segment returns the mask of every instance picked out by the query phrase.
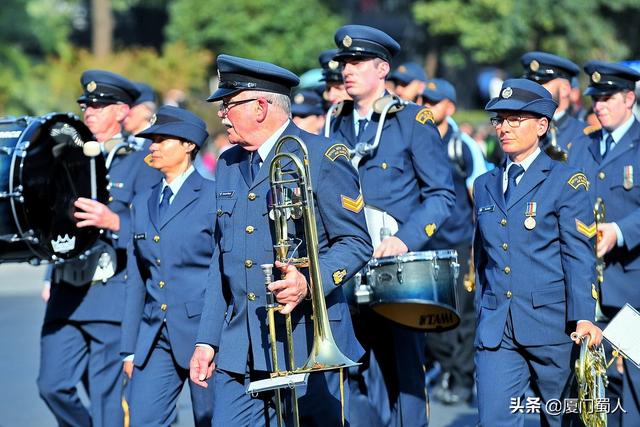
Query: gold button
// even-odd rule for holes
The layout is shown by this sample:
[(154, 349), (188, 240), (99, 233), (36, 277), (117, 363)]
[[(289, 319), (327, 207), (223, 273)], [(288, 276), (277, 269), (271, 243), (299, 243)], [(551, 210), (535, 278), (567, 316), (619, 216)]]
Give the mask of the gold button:
[(503, 270), (505, 274), (510, 274), (511, 270), (509, 266), (506, 266)]
[(109, 196), (108, 201), (108, 202), (112, 202), (113, 201), (113, 197), (111, 196)]
[(253, 265), (253, 261), (249, 259), (245, 260), (244, 264), (246, 268), (251, 268)]
[(602, 180), (604, 179), (606, 175), (605, 174), (603, 171), (600, 171), (598, 175), (598, 178)]
[(507, 221), (504, 217), (503, 219), (501, 219), (500, 223), (502, 226), (506, 226), (507, 225)]
[(507, 291), (506, 293), (506, 297), (509, 299), (512, 298), (512, 293), (511, 291)]
[(161, 263), (161, 261), (158, 257), (155, 261), (156, 265), (158, 265), (158, 267)]
[(255, 231), (254, 227), (250, 225), (245, 228), (246, 233), (251, 234)]
[(218, 208), (217, 212), (217, 216), (219, 216), (219, 217), (223, 215), (223, 213), (222, 209)]
[(159, 284), (158, 284), (160, 288), (163, 288), (165, 286), (165, 282), (163, 281), (159, 281)]
[(385, 162), (384, 161), (381, 165), (382, 169), (385, 170), (388, 168), (388, 164)]
[(167, 304), (162, 304), (161, 307), (160, 307), (162, 311), (166, 311), (167, 309)]
[(153, 237), (153, 241), (157, 243), (160, 241), (160, 236), (156, 235)]
[(509, 250), (508, 249), (508, 245), (506, 242), (502, 244), (502, 249), (505, 251)]
[(250, 201), (254, 201), (256, 198), (257, 197), (255, 193), (252, 192), (248, 194), (248, 198)]
[(249, 292), (247, 296), (247, 298), (251, 301), (252, 301), (256, 300), (256, 296), (255, 293), (251, 292)]

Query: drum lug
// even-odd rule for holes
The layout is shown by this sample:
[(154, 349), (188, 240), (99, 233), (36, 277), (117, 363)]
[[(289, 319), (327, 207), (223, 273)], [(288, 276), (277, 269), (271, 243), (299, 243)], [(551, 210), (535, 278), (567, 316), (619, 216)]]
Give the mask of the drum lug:
[(432, 261), (432, 272), (434, 280), (436, 281), (438, 280), (439, 272), (440, 267), (437, 261), (439, 260), (437, 258), (433, 258)]
[(24, 202), (24, 198), (22, 195), (23, 188), (20, 184), (20, 186), (18, 186), (14, 192), (0, 192), (0, 199), (4, 199), (11, 198), (15, 199), (21, 203)]
[(402, 262), (400, 258), (398, 258), (396, 259), (397, 265), (397, 279), (399, 284), (402, 284), (403, 282), (403, 266)]
[(0, 235), (0, 241), (8, 242), (11, 243), (18, 242), (22, 240), (23, 239), (19, 238), (17, 234), (8, 234), (4, 235)]
[(5, 146), (1, 147), (0, 148), (0, 154), (12, 155), (14, 150), (15, 149), (8, 147), (3, 147)]
[(451, 266), (453, 270), (454, 280), (456, 282), (459, 275), (460, 268), (460, 264), (456, 261), (451, 261)]

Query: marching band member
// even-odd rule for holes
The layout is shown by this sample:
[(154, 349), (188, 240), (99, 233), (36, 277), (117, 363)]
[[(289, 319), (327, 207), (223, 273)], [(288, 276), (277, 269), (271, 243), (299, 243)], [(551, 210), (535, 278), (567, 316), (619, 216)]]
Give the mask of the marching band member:
[[(128, 252), (125, 312), (122, 327), (121, 355), (125, 357), (124, 371), (130, 378), (129, 408), (131, 426), (169, 426), (176, 417), (176, 403), (185, 381), (189, 376), (189, 362), (198, 329), (207, 284), (209, 267), (215, 246), (214, 236), (216, 212), (215, 183), (202, 177), (194, 168), (193, 161), (198, 150), (208, 137), (205, 122), (194, 114), (178, 107), (162, 106), (150, 122), (154, 124), (136, 136), (151, 139), (150, 166), (162, 172), (164, 177), (151, 188), (135, 197), (131, 205), (132, 231)], [(212, 388), (206, 389), (189, 382), (194, 420), (196, 426), (211, 426), (213, 399)]]

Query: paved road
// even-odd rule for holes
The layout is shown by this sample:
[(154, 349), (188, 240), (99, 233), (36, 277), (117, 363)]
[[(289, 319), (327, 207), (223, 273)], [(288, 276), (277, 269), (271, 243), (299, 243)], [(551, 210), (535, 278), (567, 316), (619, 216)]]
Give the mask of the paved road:
[[(36, 383), (39, 359), (39, 333), (44, 311), (44, 305), (39, 296), (43, 267), (35, 267), (24, 264), (1, 264), (0, 270), (0, 427), (52, 427), (57, 424), (38, 394)], [(432, 401), (431, 408), (431, 427), (459, 427), (474, 426), (477, 419), (477, 412), (475, 408), (466, 406), (448, 407)], [(187, 389), (184, 389), (179, 402), (179, 418), (176, 427), (193, 426)], [(527, 426), (537, 425), (528, 420)]]

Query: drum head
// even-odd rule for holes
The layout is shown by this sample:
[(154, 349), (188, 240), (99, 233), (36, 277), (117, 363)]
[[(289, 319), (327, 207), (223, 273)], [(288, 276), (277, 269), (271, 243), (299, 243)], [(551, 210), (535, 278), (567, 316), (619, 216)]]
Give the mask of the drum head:
[[(21, 186), (23, 197), (19, 200), (14, 200), (15, 216), (19, 231), (23, 237), (32, 235), (33, 239), (27, 240), (27, 244), (36, 256), (42, 259), (73, 258), (90, 248), (99, 236), (100, 231), (93, 227), (78, 228), (76, 225), (74, 201), (79, 197), (91, 198), (91, 159), (83, 154), (82, 143), (93, 139), (92, 133), (77, 117), (69, 114), (52, 114), (44, 117), (32, 119), (18, 142), (17, 148), (23, 150), (24, 156), (16, 157), (13, 167), (13, 187)], [(96, 156), (95, 161), (97, 200), (105, 204), (108, 197), (105, 163), (102, 156)]]

